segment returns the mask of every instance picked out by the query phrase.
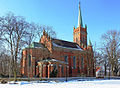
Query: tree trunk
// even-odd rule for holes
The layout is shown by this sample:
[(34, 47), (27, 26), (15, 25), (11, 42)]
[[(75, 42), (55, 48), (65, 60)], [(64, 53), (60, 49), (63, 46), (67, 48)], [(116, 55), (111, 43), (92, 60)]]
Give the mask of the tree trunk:
[(107, 71), (106, 66), (105, 64), (104, 68), (105, 67), (104, 75), (106, 76), (107, 74), (106, 69)]
[(114, 76), (113, 66), (112, 64), (111, 69), (112, 76)]

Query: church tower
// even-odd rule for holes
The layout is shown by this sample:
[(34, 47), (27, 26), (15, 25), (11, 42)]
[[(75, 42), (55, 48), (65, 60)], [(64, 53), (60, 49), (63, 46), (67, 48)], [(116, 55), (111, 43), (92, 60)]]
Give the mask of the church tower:
[(87, 47), (87, 28), (86, 24), (84, 28), (83, 26), (82, 17), (81, 13), (80, 2), (79, 3), (79, 10), (78, 21), (78, 25), (76, 29), (74, 26), (73, 31), (73, 41), (79, 45), (82, 49), (86, 49)]

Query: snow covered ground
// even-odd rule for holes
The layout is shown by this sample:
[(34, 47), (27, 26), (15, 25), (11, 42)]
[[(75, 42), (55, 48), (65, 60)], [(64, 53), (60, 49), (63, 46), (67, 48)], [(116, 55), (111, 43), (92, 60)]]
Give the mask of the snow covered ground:
[(35, 82), (16, 82), (19, 84), (0, 84), (0, 88), (120, 88), (120, 80), (100, 80), (86, 81), (76, 81), (78, 80), (74, 81), (62, 82), (55, 83), (57, 82), (43, 82), (39, 83)]

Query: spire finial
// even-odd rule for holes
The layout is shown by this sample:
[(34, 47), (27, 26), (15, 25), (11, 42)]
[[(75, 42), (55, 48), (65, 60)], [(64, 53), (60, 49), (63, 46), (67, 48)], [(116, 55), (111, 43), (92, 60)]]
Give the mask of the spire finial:
[(80, 1), (79, 3), (79, 9), (78, 22), (78, 27), (81, 27), (79, 26), (83, 27), (82, 18), (80, 6)]
[(80, 0), (79, 2), (79, 10), (80, 8)]

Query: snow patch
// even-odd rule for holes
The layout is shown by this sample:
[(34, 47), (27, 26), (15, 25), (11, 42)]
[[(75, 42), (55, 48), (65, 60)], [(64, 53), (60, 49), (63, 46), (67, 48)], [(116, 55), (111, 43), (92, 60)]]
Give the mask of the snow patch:
[(53, 81), (47, 83), (43, 83), (42, 80), (40, 83), (36, 81), (37, 82), (31, 81), (33, 82), (28, 82), (24, 81), (26, 82), (20, 82), (22, 81), (16, 82), (19, 84), (12, 84), (14, 85), (6, 84), (0, 84), (0, 88), (120, 88), (120, 80), (101, 80), (87, 81), (82, 81), (72, 80), (74, 81), (63, 82), (59, 82), (57, 83)]

